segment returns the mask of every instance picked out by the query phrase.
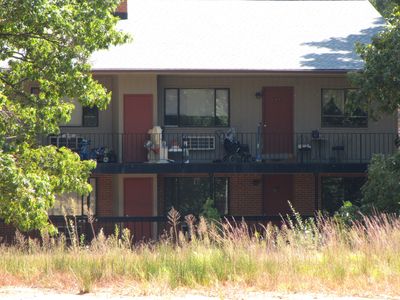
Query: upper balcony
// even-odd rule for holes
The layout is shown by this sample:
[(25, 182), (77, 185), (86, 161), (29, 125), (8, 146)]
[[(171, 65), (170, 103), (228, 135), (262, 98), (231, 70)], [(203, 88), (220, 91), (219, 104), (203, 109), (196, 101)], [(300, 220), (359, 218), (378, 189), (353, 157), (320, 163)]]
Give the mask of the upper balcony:
[(363, 172), (371, 158), (374, 154), (392, 154), (397, 148), (397, 135), (393, 133), (346, 133), (320, 132), (316, 131), (291, 134), (278, 133), (274, 134), (268, 134), (246, 133), (240, 132), (230, 135), (222, 131), (218, 131), (211, 133), (131, 133), (127, 134), (119, 133), (83, 133), (65, 132), (58, 136), (49, 136), (43, 140), (43, 144), (50, 144), (68, 147), (80, 154), (83, 159), (91, 158), (99, 161), (96, 172), (125, 173), (198, 172), (334, 172)]

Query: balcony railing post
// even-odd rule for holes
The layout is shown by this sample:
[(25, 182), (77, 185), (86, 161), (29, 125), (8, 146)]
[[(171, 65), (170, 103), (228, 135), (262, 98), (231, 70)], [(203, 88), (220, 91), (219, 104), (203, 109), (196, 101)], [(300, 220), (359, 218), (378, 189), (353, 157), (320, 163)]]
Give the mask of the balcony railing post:
[(300, 149), (298, 149), (300, 153), (301, 159), (301, 163), (303, 163), (303, 134), (301, 134), (301, 140)]
[(359, 133), (359, 138), (360, 152), (360, 163), (362, 163), (362, 135), (363, 134)]

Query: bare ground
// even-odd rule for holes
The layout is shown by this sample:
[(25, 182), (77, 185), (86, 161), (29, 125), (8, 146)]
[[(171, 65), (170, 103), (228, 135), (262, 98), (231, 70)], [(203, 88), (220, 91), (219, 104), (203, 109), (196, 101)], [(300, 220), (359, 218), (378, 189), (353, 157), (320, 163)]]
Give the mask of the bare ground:
[(255, 299), (276, 300), (278, 299), (285, 300), (361, 300), (400, 299), (400, 297), (390, 297), (385, 295), (368, 297), (345, 296), (322, 294), (317, 294), (270, 292), (263, 292), (247, 290), (231, 289), (226, 288), (223, 290), (177, 290), (163, 294), (158, 291), (156, 294), (152, 294), (151, 291), (143, 295), (137, 293), (131, 289), (120, 289), (116, 290), (112, 289), (97, 290), (96, 292), (84, 294), (79, 294), (73, 291), (63, 291), (51, 289), (11, 286), (0, 287), (0, 299), (11, 300), (103, 300), (118, 300), (141, 299), (193, 299), (197, 300), (216, 299)]

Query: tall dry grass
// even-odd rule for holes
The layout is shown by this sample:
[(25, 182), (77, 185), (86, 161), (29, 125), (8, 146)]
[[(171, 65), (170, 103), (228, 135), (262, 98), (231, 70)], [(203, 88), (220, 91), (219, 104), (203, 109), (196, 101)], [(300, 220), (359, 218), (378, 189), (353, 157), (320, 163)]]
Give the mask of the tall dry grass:
[(365, 217), (362, 222), (347, 226), (343, 222), (321, 217), (314, 221), (304, 221), (299, 218), (279, 228), (271, 225), (249, 228), (245, 223), (233, 224), (228, 222), (218, 223), (209, 223), (202, 218), (196, 223), (193, 217), (187, 217), (188, 229), (185, 235), (177, 226), (172, 226), (172, 230), (157, 242), (134, 244), (128, 230), (106, 237), (101, 231), (91, 243), (85, 244), (81, 238), (75, 236), (75, 241), (68, 243), (63, 236), (57, 238), (43, 237), (41, 242), (17, 234), (14, 246), (0, 246), (0, 284), (20, 283), (39, 286), (78, 289), (82, 292), (88, 292), (100, 286), (118, 286), (121, 282), (126, 283), (134, 282), (142, 290), (157, 287), (162, 290), (180, 287), (209, 289), (231, 285), (263, 290), (329, 292), (352, 294), (371, 294), (400, 295), (400, 219), (393, 216), (381, 215), (372, 217)]

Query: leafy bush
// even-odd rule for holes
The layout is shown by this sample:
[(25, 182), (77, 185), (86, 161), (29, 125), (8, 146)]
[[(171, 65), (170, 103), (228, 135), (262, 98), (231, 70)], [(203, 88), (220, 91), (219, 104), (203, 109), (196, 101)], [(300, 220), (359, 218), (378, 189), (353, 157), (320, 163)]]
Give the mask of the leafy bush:
[(220, 215), (214, 204), (214, 200), (211, 198), (207, 198), (202, 208), (201, 212), (201, 216), (202, 216), (209, 220), (219, 221), (220, 219)]
[(363, 197), (361, 203), (361, 210), (365, 213), (370, 213), (377, 209), (380, 212), (393, 213), (400, 214), (400, 151), (390, 156), (386, 157), (382, 155), (375, 155), (372, 160), (368, 170), (368, 180), (362, 188)]

